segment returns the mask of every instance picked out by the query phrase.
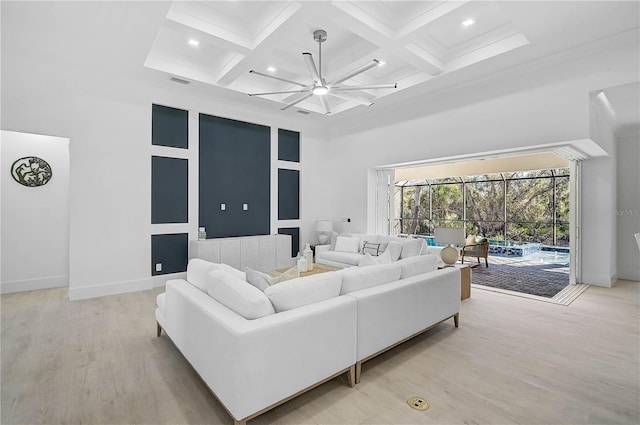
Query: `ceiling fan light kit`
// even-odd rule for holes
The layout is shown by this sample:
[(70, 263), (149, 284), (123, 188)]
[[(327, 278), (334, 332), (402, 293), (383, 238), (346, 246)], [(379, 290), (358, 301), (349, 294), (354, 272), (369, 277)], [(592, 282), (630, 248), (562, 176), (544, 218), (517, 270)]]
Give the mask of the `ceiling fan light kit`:
[(298, 94), (298, 96), (285, 105), (281, 110), (285, 110), (313, 96), (317, 96), (326, 115), (331, 113), (327, 97), (331, 96), (346, 101), (354, 102), (366, 106), (370, 106), (374, 103), (345, 93), (351, 91), (382, 89), (393, 89), (397, 88), (397, 83), (388, 84), (370, 85), (342, 86), (340, 84), (370, 69), (380, 65), (380, 61), (374, 59), (370, 62), (328, 83), (322, 75), (322, 56), (321, 45), (327, 38), (327, 33), (323, 30), (316, 30), (313, 34), (314, 39), (318, 44), (319, 55), (318, 56), (318, 66), (316, 67), (312, 54), (307, 52), (303, 52), (303, 57), (309, 73), (313, 81), (310, 85), (267, 74), (252, 70), (248, 71), (253, 74), (291, 84), (302, 88), (297, 90), (293, 90), (259, 93), (250, 93), (249, 96), (263, 96), (283, 94)]

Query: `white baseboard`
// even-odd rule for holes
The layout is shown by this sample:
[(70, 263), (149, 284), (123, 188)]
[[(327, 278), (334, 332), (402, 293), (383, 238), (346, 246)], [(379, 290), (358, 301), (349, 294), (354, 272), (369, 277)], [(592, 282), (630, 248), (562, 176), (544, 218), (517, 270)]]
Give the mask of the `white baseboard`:
[(152, 289), (152, 288), (164, 286), (167, 280), (174, 279), (186, 279), (186, 272), (177, 273), (154, 276), (149, 278), (132, 281), (116, 282), (96, 285), (77, 287), (69, 287), (69, 300), (71, 301), (106, 296)]
[(71, 301), (92, 298), (146, 290), (151, 289), (151, 278), (132, 281), (116, 282), (96, 285), (77, 287), (69, 287), (69, 300)]
[(603, 274), (592, 274), (584, 276), (581, 283), (597, 286), (611, 288), (615, 283), (617, 279), (617, 273), (611, 276)]
[(640, 268), (636, 267), (622, 268), (618, 268), (618, 279), (637, 281), (640, 281)]
[(56, 277), (52, 277), (33, 279), (14, 281), (2, 282), (0, 285), (0, 293), (4, 294), (27, 291), (54, 288), (68, 286), (69, 281), (68, 276), (58, 276)]

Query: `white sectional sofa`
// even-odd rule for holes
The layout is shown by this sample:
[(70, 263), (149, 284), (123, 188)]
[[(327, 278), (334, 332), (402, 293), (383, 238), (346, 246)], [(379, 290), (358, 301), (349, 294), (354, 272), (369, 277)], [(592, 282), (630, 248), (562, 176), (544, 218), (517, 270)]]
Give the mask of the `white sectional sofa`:
[[(331, 239), (331, 244), (323, 245), (317, 245), (315, 248), (315, 262), (338, 267), (346, 267), (357, 266), (364, 257), (366, 250), (376, 257), (375, 247), (377, 244), (381, 250), (378, 255), (385, 251), (389, 251), (392, 261), (417, 255), (424, 255), (431, 254), (439, 256), (442, 247), (428, 246), (423, 238), (404, 238), (385, 235), (371, 235), (361, 234), (339, 235), (334, 232)], [(345, 241), (345, 239), (351, 239), (354, 243), (339, 243)], [(364, 247), (366, 242), (369, 248)], [(357, 246), (355, 241), (357, 238), (358, 241)]]
[(233, 418), (236, 424), (241, 424), (315, 386), (344, 373), (352, 386), (359, 382), (362, 362), (424, 330), (452, 317), (457, 328), (460, 305), (460, 271), (454, 268), (438, 270), (436, 257), (429, 255), (403, 259), (394, 263), (352, 268), (298, 278), (273, 285), (262, 291), (243, 280), (245, 274), (226, 265), (194, 259), (189, 262), (186, 280), (169, 280), (166, 285), (166, 292), (158, 296), (155, 314), (158, 325), (158, 337), (163, 329)]

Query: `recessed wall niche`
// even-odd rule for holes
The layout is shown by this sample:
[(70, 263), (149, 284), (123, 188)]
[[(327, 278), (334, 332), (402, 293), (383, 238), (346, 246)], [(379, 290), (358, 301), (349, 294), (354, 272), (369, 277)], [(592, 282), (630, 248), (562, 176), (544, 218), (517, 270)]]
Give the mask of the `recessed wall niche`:
[(199, 226), (206, 228), (207, 238), (258, 235), (269, 234), (271, 214), (270, 203), (271, 138), (270, 127), (203, 114), (199, 114)]
[(155, 145), (188, 149), (188, 111), (160, 105), (152, 104), (152, 144)]
[(278, 159), (283, 161), (300, 162), (300, 133), (298, 132), (282, 129), (278, 129)]
[(152, 156), (152, 167), (151, 220), (152, 224), (167, 223), (188, 223), (188, 159)]

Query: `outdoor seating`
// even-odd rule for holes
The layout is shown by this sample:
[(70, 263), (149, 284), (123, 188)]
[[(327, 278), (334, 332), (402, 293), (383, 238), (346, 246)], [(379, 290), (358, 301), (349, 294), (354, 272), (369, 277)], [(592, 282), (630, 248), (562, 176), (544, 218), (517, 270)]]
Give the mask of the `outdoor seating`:
[(480, 236), (472, 235), (468, 235), (464, 245), (462, 246), (460, 254), (462, 264), (464, 264), (465, 257), (476, 257), (479, 265), (480, 263), (480, 259), (484, 258), (486, 267), (488, 267), (488, 259), (489, 241), (485, 238)]

